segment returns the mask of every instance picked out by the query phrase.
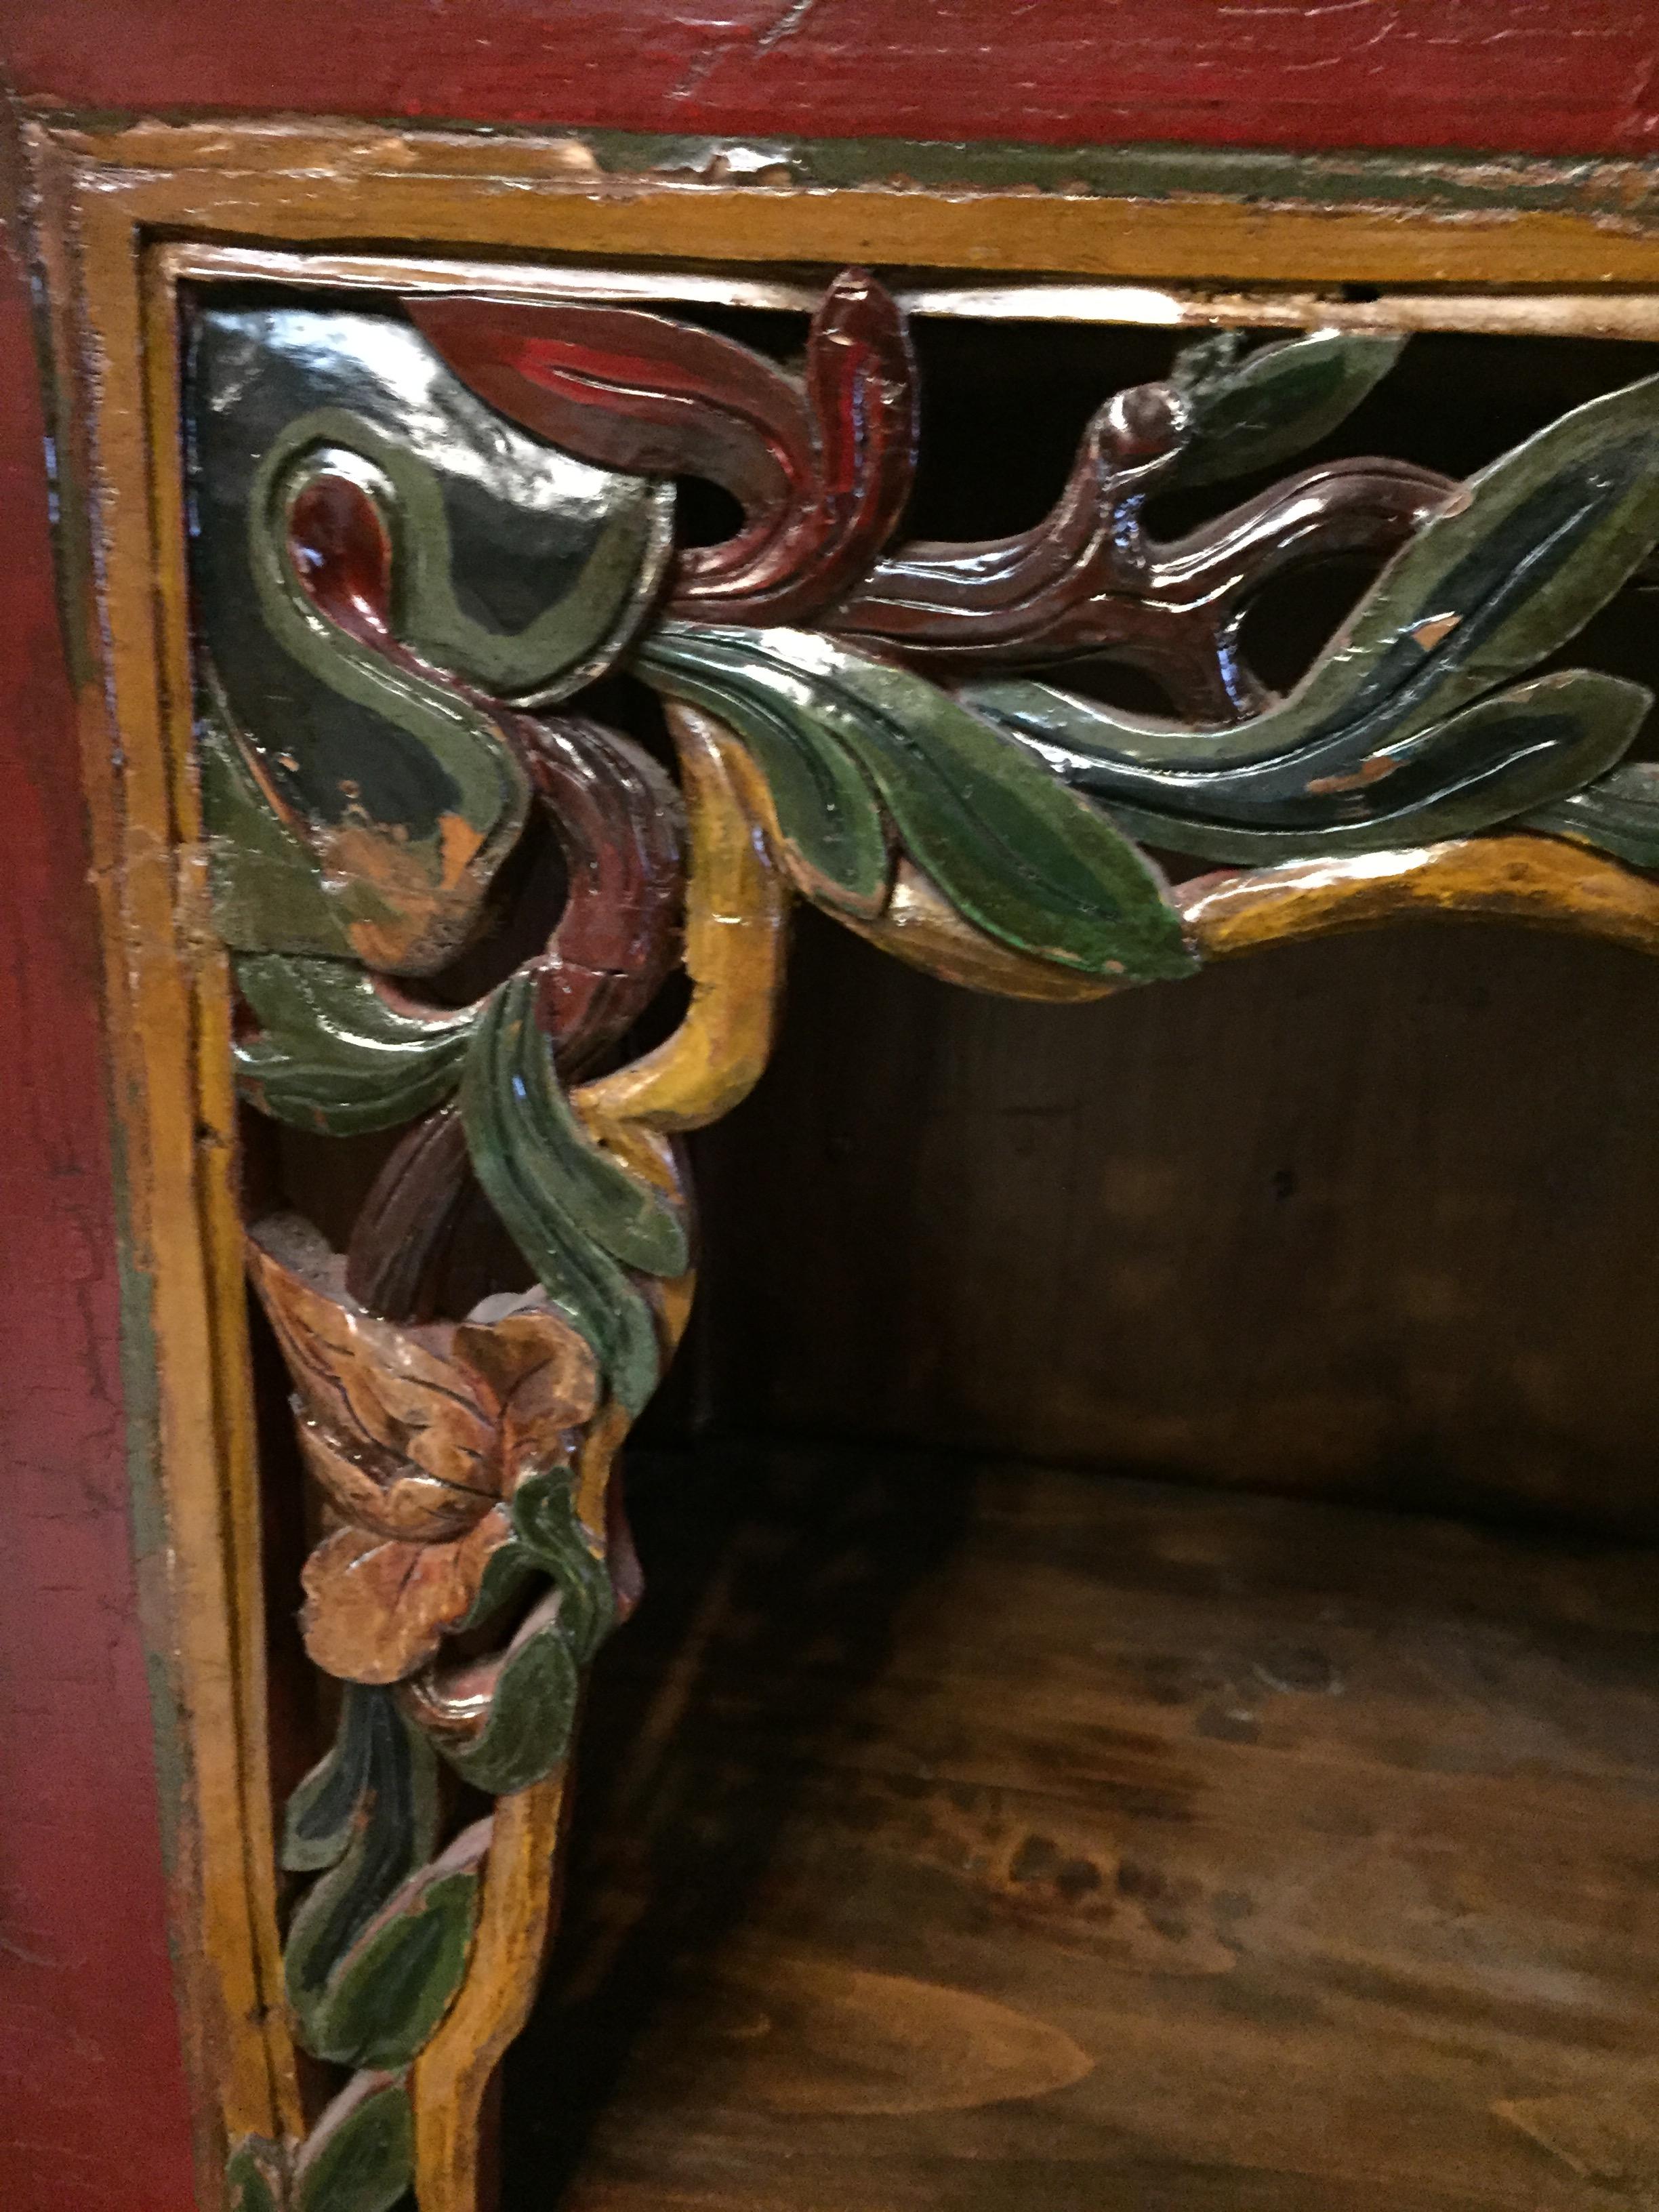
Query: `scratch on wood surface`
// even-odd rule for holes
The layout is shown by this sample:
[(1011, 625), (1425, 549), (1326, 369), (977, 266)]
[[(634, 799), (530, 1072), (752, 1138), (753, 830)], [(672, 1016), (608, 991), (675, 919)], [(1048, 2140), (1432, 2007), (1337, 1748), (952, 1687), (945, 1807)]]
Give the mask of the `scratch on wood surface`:
[(816, 4), (816, 0), (789, 0), (789, 4), (758, 41), (757, 52), (763, 54), (794, 34), (805, 21)]

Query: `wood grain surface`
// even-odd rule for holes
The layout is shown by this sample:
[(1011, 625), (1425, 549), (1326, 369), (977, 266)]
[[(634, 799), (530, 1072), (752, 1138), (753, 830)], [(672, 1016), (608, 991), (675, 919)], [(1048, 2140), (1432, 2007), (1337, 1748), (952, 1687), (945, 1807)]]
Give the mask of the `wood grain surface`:
[(1388, 0), (1218, 9), (1205, 0), (1060, 0), (1012, 14), (997, 0), (928, 0), (896, 14), (879, 0), (493, 0), (489, 8), (433, 5), (400, 14), (396, 33), (374, 0), (292, 0), (280, 10), (249, 12), (230, 40), (213, 0), (172, 0), (163, 37), (149, 17), (111, 0), (17, 0), (0, 44), (4, 71), (22, 92), (95, 108), (226, 108), (602, 126), (673, 132), (1021, 140), (1071, 144), (1140, 139), (1311, 148), (1379, 145), (1622, 155), (1650, 153), (1659, 137), (1650, 19), (1626, 0), (1464, 0), (1455, 10)]
[(1659, 1608), (1651, 1550), (1524, 1540), (1441, 1520), (1315, 1503), (1246, 1499), (961, 1458), (729, 1449), (635, 1462), (631, 1496), (652, 1594), (597, 1668), (578, 1795), (569, 1905), (547, 1996), (509, 2076), (507, 2212), (643, 2212), (646, 2206), (979, 2212), (1036, 2203), (1077, 2212), (1616, 2212), (1651, 2203), (1659, 2181), (1659, 1917), (1652, 1882)]
[(1659, 1322), (1650, 1243), (1659, 1206), (1652, 1134), (1659, 1112), (1659, 980), (1641, 954), (1478, 922), (1442, 922), (1256, 954), (1175, 988), (1069, 1007), (1002, 1002), (933, 982), (806, 913), (799, 917), (790, 1001), (773, 1067), (745, 1108), (696, 1141), (705, 1234), (698, 1392), (718, 1421), (791, 1432), (1006, 1450), (1250, 1486), (1538, 1511), (1659, 1527), (1651, 1453), (1659, 1403), (1650, 1351)]

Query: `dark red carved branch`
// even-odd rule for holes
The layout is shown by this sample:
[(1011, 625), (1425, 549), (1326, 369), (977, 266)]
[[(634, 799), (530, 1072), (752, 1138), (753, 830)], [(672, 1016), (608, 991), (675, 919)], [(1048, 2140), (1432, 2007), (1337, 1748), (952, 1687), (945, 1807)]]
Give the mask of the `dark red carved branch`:
[(355, 1224), (347, 1253), (345, 1282), (349, 1293), (366, 1310), (392, 1320), (409, 1322), (430, 1321), (438, 1310), (439, 1278), (452, 1241), (465, 1217), (473, 1194), (465, 1134), (458, 1111), (452, 1105), (426, 1117), (401, 1139), (371, 1186)]
[[(392, 545), (384, 521), (368, 492), (348, 477), (331, 472), (318, 476), (297, 494), (289, 511), (289, 547), (297, 576), (319, 612), (364, 644), (489, 714), (523, 761), (561, 847), (568, 878), (565, 904), (538, 967), (537, 1011), (566, 1079), (579, 1074), (629, 1029), (660, 988), (678, 955), (683, 877), (680, 801), (671, 780), (643, 750), (585, 717), (536, 717), (511, 711), (415, 655), (392, 633)], [(458, 1116), (446, 1109), (414, 1127), (389, 1159), (367, 1199), (348, 1253), (348, 1285), (362, 1305), (402, 1320), (429, 1313), (444, 1254), (467, 1213), (472, 1185)]]
[[(502, 714), (501, 726), (520, 751), (561, 846), (568, 878), (565, 904), (538, 967), (537, 1013), (567, 1080), (580, 1073), (626, 1032), (659, 991), (678, 957), (683, 871), (679, 795), (664, 772), (638, 747), (586, 718)], [(427, 1318), (435, 1310), (437, 1280), (451, 1242), (465, 1222), (475, 1190), (459, 1116), (447, 1108), (410, 1130), (389, 1158), (364, 1202), (348, 1251), (347, 1287), (369, 1310), (400, 1320)]]
[(1389, 460), (1342, 461), (1301, 472), (1182, 538), (1159, 544), (1144, 533), (1146, 502), (1169, 482), (1182, 444), (1180, 404), (1169, 386), (1153, 383), (1119, 393), (1092, 420), (1060, 501), (1040, 525), (1017, 537), (974, 543), (915, 542), (884, 561), (830, 619), (837, 633), (889, 641), (930, 670), (1040, 665), (1092, 655), (1140, 666), (1165, 686), (1179, 714), (1201, 720), (1230, 719), (1259, 710), (1261, 694), (1237, 657), (1236, 632), (1249, 599), (1273, 575), (1299, 563), (1345, 551), (1391, 552), (1443, 501), (1453, 486), (1433, 471)]
[(702, 474), (729, 490), (745, 509), (745, 526), (726, 541), (681, 554), (672, 599), (674, 611), (709, 622), (797, 623), (822, 610), (871, 567), (900, 519), (911, 481), (915, 429), (914, 367), (897, 304), (867, 271), (846, 270), (830, 285), (809, 331), (804, 386), (738, 342), (641, 311), (574, 304), (501, 305), (457, 298), (409, 299), (410, 315), (458, 377), (502, 413), (582, 459), (647, 474)]
[(538, 969), (538, 1017), (551, 1041), (562, 1076), (573, 1079), (626, 1031), (658, 992), (678, 957), (682, 887), (681, 806), (671, 779), (641, 750), (602, 726), (580, 716), (507, 718), (561, 844), (568, 874), (567, 902)]

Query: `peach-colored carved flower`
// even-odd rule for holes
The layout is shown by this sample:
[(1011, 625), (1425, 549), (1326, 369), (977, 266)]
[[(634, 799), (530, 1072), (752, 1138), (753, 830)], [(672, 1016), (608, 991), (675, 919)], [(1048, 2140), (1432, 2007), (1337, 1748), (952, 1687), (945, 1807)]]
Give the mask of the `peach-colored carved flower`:
[(338, 1522), (313, 1553), (304, 1570), (304, 1638), (312, 1659), (331, 1674), (369, 1684), (397, 1682), (428, 1661), (476, 1603), (487, 1562), (512, 1534), (506, 1502), (525, 1474), (568, 1462), (599, 1395), (592, 1352), (538, 1292), (461, 1322), (398, 1326), (367, 1312), (344, 1289), (344, 1259), (300, 1217), (277, 1214), (248, 1232), (249, 1273), (288, 1358), (301, 1449)]

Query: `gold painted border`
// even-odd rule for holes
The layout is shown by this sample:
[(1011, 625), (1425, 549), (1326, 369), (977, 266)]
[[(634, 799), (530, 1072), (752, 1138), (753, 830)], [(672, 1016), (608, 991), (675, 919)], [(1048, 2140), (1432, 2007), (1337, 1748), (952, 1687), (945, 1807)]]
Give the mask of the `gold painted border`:
[[(1411, 287), (1420, 317), (1460, 313), (1433, 289), (1456, 286), (1504, 327), (1651, 330), (1659, 318), (1659, 230), (1561, 209), (1447, 209), (1400, 198), (1370, 205), (1267, 205), (1204, 191), (1200, 155), (1190, 196), (1148, 198), (863, 185), (799, 187), (605, 174), (577, 141), (230, 121), (92, 131), (35, 120), (23, 125), (37, 256), (46, 277), (74, 595), (68, 617), (104, 944), (112, 1078), (133, 1293), (126, 1321), (131, 1355), (153, 1370), (154, 1401), (138, 1411), (137, 1461), (153, 1469), (162, 1531), (142, 1577), (158, 1680), (182, 2029), (195, 2097), (199, 2203), (219, 2212), (226, 2145), (246, 2132), (280, 2136), (298, 2128), (295, 2057), (282, 2015), (260, 1627), (257, 1489), (237, 1225), (231, 1188), (234, 1133), (225, 961), (205, 922), (191, 731), (176, 333), (179, 282), (317, 255), (319, 270), (435, 258), (616, 261), (760, 270), (799, 283), (804, 264), (860, 263), (1010, 278), (1196, 288), (1194, 316), (1305, 320), (1310, 287)], [(1575, 918), (1536, 872), (1537, 840), (1513, 840), (1528, 887), (1492, 883), (1461, 899), (1455, 857), (1430, 863), (1423, 903)], [(1193, 918), (1214, 954), (1291, 933), (1237, 878), (1207, 879)], [(1602, 932), (1659, 947), (1659, 889), (1641, 884)], [(1300, 927), (1328, 927), (1343, 901), (1339, 875), (1296, 884)], [(1577, 885), (1626, 872), (1547, 848)], [(447, 2212), (471, 2187), (465, 2175), (425, 2212)], [(552, 1802), (538, 1810), (538, 1850), (549, 1847)]]

